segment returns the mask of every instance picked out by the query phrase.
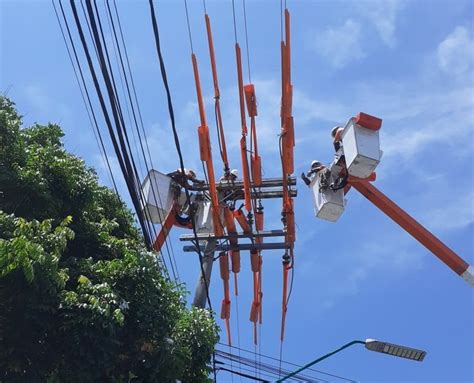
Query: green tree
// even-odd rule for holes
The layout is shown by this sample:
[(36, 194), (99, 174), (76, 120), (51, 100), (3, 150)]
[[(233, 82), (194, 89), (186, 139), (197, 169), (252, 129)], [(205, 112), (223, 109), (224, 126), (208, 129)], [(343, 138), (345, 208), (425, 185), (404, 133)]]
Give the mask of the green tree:
[(96, 173), (80, 159), (68, 153), (61, 142), (63, 133), (57, 125), (34, 125), (25, 129), (13, 103), (5, 97), (0, 97), (0, 382), (101, 382), (105, 381), (124, 382), (204, 382), (208, 381), (210, 359), (218, 338), (217, 326), (207, 311), (186, 308), (184, 287), (176, 285), (164, 276), (157, 255), (146, 251), (139, 231), (134, 224), (133, 215), (112, 191), (98, 184)]

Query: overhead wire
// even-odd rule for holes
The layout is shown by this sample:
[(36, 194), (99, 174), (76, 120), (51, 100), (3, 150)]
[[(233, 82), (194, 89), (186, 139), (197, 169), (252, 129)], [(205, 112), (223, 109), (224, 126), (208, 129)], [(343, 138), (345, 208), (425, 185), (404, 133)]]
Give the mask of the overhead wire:
[[(153, 170), (153, 165), (149, 149), (148, 140), (145, 131), (139, 103), (133, 79), (133, 75), (131, 69), (125, 42), (118, 12), (115, 0), (113, 1), (116, 15), (118, 28), (115, 27), (114, 18), (108, 0), (105, 3), (107, 10), (107, 14), (110, 25), (110, 30), (114, 39), (118, 54), (117, 61), (119, 62), (121, 70), (125, 83), (128, 98), (127, 109), (129, 104), (131, 109), (134, 124), (140, 145), (141, 153), (146, 171), (146, 175), (150, 173), (150, 165)], [(172, 242), (167, 238), (165, 238), (165, 245), (167, 254), (176, 283), (179, 283), (180, 279), (178, 267), (176, 261)], [(152, 181), (150, 184), (154, 201), (163, 206), (162, 197), (158, 188), (157, 189)], [(123, 55), (117, 35), (117, 28), (119, 31), (123, 49)], [(127, 75), (124, 63), (124, 57), (128, 70), (128, 77)], [(147, 154), (145, 151), (143, 141), (145, 141), (145, 145), (147, 149)], [(132, 133), (134, 139), (135, 137), (134, 130), (132, 127)], [(140, 153), (136, 147), (137, 153), (140, 159)], [(164, 217), (160, 216), (160, 220), (164, 222)], [(134, 99), (131, 98), (133, 92)], [(139, 127), (141, 127), (141, 133)]]
[[(258, 377), (256, 370), (260, 371), (262, 373), (275, 379), (279, 374), (279, 368), (270, 363), (259, 363), (250, 358), (242, 357), (240, 360), (243, 365), (247, 367), (251, 369), (250, 371), (254, 373)], [(293, 380), (304, 382), (319, 383), (329, 383), (329, 381), (320, 377), (314, 377), (306, 372), (304, 373), (298, 373), (297, 375), (291, 376)], [(234, 359), (239, 359), (238, 357), (232, 355), (220, 350), (216, 350), (217, 357), (229, 360)], [(286, 369), (282, 369), (282, 371), (286, 376), (292, 372), (293, 368), (290, 370)], [(243, 370), (247, 370), (244, 366)]]
[[(111, 170), (110, 164), (100, 131), (95, 114), (94, 109), (91, 102), (89, 92), (88, 92), (83, 73), (78, 57), (77, 53), (65, 13), (61, 1), (59, 3), (65, 26), (67, 30), (70, 42), (78, 68), (82, 82), (93, 118), (95, 126), (102, 148), (104, 152), (108, 168), (111, 176), (115, 191), (119, 199), (120, 198), (114, 176)], [(97, 78), (94, 73), (92, 76), (97, 90), (98, 83)], [(75, 6), (73, 10), (75, 21), (78, 21), (78, 16)], [(146, 228), (141, 224), (144, 235), (146, 239)], [(126, 215), (123, 205), (121, 208), (124, 218)], [(85, 55), (88, 59), (88, 64), (91, 64), (90, 56)], [(81, 37), (81, 42), (85, 42), (83, 33), (80, 37)], [(102, 98), (101, 103), (101, 107), (105, 106)], [(57, 10), (53, 1), (56, 14), (57, 14)], [(68, 47), (67, 41), (65, 41), (67, 49)], [(117, 145), (113, 148), (117, 149)], [(167, 271), (165, 268), (165, 274)], [(86, 53), (88, 54), (88, 50)], [(99, 98), (101, 98), (101, 94)]]
[[(55, 2), (52, 0), (52, 3), (58, 23), (74, 73), (89, 120), (91, 125), (91, 129), (93, 133), (101, 155), (104, 164), (108, 170), (107, 174), (117, 196), (119, 197), (117, 186), (113, 174), (102, 137), (91, 101), (89, 93), (86, 86), (84, 77), (78, 58), (77, 52), (73, 43), (70, 31), (69, 26), (65, 24), (70, 43), (68, 44)], [(69, 46), (71, 45), (74, 54), (76, 65), (74, 63)], [(60, 2), (62, 15), (65, 20), (66, 17), (61, 3)]]
[[(133, 155), (127, 130), (124, 118), (122, 106), (118, 92), (112, 65), (110, 60), (110, 56), (106, 41), (99, 11), (97, 6), (97, 2), (93, 2), (94, 9), (89, 1), (86, 4), (93, 34), (102, 63), (101, 68), (107, 88), (111, 102), (112, 112), (116, 111), (118, 117), (116, 126), (119, 137), (123, 134), (125, 144), (122, 153), (130, 164), (130, 172), (129, 176), (134, 189), (135, 196), (139, 201), (142, 207), (146, 205), (145, 200), (139, 181), (139, 175)], [(148, 232), (148, 244), (150, 250), (151, 248), (151, 237), (157, 235), (156, 230), (151, 221), (149, 210), (145, 209), (142, 213), (143, 224), (146, 225)], [(176, 273), (172, 264), (171, 265), (172, 273), (176, 281)], [(105, 52), (106, 61), (102, 60)], [(102, 45), (104, 50), (102, 52)]]
[[(181, 150), (179, 138), (176, 127), (173, 107), (170, 89), (169, 88), (164, 60), (162, 55), (161, 48), (158, 26), (154, 9), (153, 0), (149, 0), (150, 12), (156, 48), (158, 56), (162, 79), (166, 92), (169, 116), (171, 121), (171, 125), (177, 153), (179, 158), (180, 166), (183, 175), (185, 173), (184, 166), (184, 162)], [(197, 246), (196, 245), (200, 265), (201, 273), (205, 288), (206, 296), (210, 311), (211, 317), (213, 317), (213, 313), (212, 306), (209, 294), (209, 287), (207, 279), (206, 280), (203, 264), (203, 258), (200, 247), (194, 219), (194, 212), (192, 208), (190, 212), (193, 233)], [(216, 379), (215, 354), (213, 352), (213, 368), (214, 382)], [(188, 188), (184, 188), (187, 200), (190, 205), (191, 202), (190, 196)], [(188, 29), (190, 38), (191, 38), (190, 27)], [(185, 0), (186, 10), (187, 8), (187, 4)], [(192, 39), (190, 41), (192, 44)]]
[[(141, 130), (144, 138), (149, 162), (152, 169), (154, 169), (154, 165), (152, 159), (143, 120), (139, 101), (137, 95), (133, 75), (130, 64), (127, 47), (125, 41), (116, 2), (115, 0), (113, 2), (115, 13), (117, 20), (119, 33), (124, 50), (125, 59), (130, 77), (131, 87), (137, 109)], [(172, 241), (171, 241), (166, 238), (165, 242), (168, 253), (169, 252), (167, 243), (169, 243), (169, 247), (171, 251), (171, 255), (175, 263), (178, 279), (180, 279), (179, 274), (178, 268), (176, 263)], [(156, 199), (153, 182), (152, 185), (152, 191), (156, 202)], [(162, 205), (161, 197), (158, 189), (157, 191), (159, 199)], [(107, 0), (106, 3), (110, 13), (109, 1)], [(144, 154), (145, 163), (148, 168), (146, 156)], [(140, 132), (138, 132), (139, 136), (140, 138)]]
[[(84, 51), (92, 78), (107, 127), (109, 131), (113, 146), (128, 189), (142, 230), (147, 247), (150, 248), (150, 234), (144, 220), (136, 190), (136, 180), (133, 178), (131, 161), (126, 152), (126, 145), (120, 131), (120, 121), (113, 94), (113, 90), (108, 72), (106, 70), (106, 66), (105, 59), (101, 50), (100, 41), (98, 38), (97, 26), (93, 17), (91, 17), (91, 27), (95, 34), (100, 65), (104, 82), (106, 86), (114, 121), (117, 128), (118, 138), (118, 143), (112, 124), (105, 101), (89, 50), (80, 21), (75, 2), (71, 0), (70, 3), (75, 22)], [(90, 16), (93, 13), (91, 4), (87, 4)]]
[[(352, 383), (356, 383), (356, 381), (351, 379), (347, 378), (334, 374), (333, 374), (320, 370), (319, 370), (312, 367), (307, 370), (315, 372), (335, 378), (339, 379)], [(279, 359), (265, 354), (259, 354), (263, 357), (274, 361), (279, 362)], [(282, 362), (285, 364), (295, 367), (299, 368), (301, 365), (291, 362), (283, 360)], [(241, 351), (251, 354), (254, 354), (254, 352), (248, 349), (240, 348)], [(219, 342), (217, 343), (221, 346), (227, 346), (226, 344)], [(236, 345), (231, 348), (237, 349)]]
[[(114, 26), (113, 26), (110, 18), (110, 14), (106, 12), (107, 19), (109, 30), (111, 33), (112, 44), (115, 60), (117, 71), (119, 75), (122, 97), (126, 98), (125, 88), (125, 84), (123, 83), (127, 81), (125, 75), (125, 71), (123, 67), (123, 63), (119, 62), (119, 54), (121, 57), (121, 52), (120, 52)], [(138, 148), (137, 139), (133, 128), (131, 130), (133, 145), (134, 145), (135, 153), (138, 157), (138, 167), (140, 171), (140, 179), (144, 179), (144, 176), (148, 173), (148, 169), (146, 169), (147, 173), (144, 172), (143, 167), (143, 161), (140, 157)], [(133, 127), (132, 115), (130, 109), (133, 108), (133, 104), (125, 101), (125, 105), (129, 124)]]

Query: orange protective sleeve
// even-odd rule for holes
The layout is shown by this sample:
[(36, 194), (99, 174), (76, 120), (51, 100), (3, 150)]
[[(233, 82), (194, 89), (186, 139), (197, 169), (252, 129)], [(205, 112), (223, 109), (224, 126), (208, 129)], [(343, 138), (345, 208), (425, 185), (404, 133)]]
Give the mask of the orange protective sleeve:
[(241, 210), (237, 210), (233, 212), (235, 218), (241, 227), (244, 232), (251, 232), (250, 227), (244, 215)]

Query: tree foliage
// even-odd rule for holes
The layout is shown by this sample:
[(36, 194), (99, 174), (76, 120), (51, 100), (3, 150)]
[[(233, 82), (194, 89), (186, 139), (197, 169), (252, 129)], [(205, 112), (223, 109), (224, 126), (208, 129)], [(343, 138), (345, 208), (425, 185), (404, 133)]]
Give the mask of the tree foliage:
[(112, 191), (98, 184), (96, 173), (80, 159), (68, 153), (61, 142), (63, 134), (59, 126), (52, 124), (21, 128), (21, 118), (10, 100), (0, 96), (0, 381), (89, 382), (103, 381), (126, 382), (206, 382), (209, 371), (208, 365), (218, 336), (216, 324), (206, 310), (186, 309), (184, 288), (164, 277), (156, 256), (145, 249), (141, 236), (134, 223), (132, 214)]

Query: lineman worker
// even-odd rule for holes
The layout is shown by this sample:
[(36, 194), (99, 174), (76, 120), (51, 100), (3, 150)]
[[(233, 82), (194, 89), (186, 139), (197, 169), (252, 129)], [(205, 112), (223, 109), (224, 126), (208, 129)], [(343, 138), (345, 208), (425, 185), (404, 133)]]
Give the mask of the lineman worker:
[(237, 180), (238, 176), (238, 170), (236, 169), (232, 169), (228, 174), (224, 174), (220, 179), (219, 181), (221, 182), (226, 181), (234, 182)]
[(344, 128), (343, 128), (339, 126), (336, 126), (332, 129), (331, 134), (333, 141), (335, 150), (337, 153), (342, 146), (342, 135)]
[(313, 160), (311, 164), (310, 170), (305, 174), (304, 172), (301, 173), (301, 177), (307, 186), (309, 186), (311, 182), (318, 172), (324, 169), (325, 169), (325, 167), (320, 161), (314, 160)]

